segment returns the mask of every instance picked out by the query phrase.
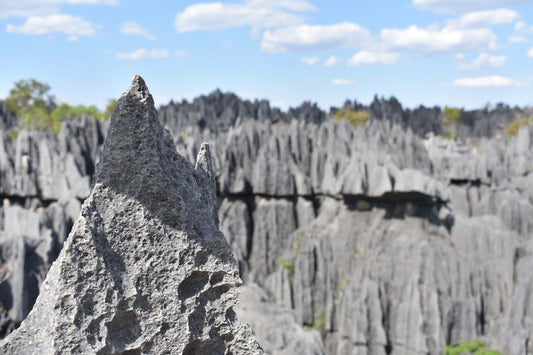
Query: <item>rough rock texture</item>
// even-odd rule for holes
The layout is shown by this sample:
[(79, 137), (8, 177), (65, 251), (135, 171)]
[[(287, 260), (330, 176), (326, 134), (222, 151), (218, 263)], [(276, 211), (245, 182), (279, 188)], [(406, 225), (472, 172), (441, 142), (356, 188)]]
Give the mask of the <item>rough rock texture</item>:
[[(135, 76), (131, 86), (119, 100), (113, 116), (97, 173), (95, 185), (82, 207), (81, 212), (63, 249), (50, 270), (33, 310), (19, 328), (0, 343), (0, 352), (25, 354), (36, 353), (96, 353), (100, 354), (123, 353), (244, 354), (262, 353), (246, 325), (237, 321), (232, 307), (237, 303), (240, 280), (233, 256), (218, 226), (216, 211), (215, 181), (208, 144), (202, 145), (195, 168), (176, 152), (169, 133), (159, 123), (153, 101), (142, 78)], [(19, 231), (25, 235), (33, 232)]]
[(292, 309), (274, 304), (267, 294), (256, 283), (251, 283), (241, 288), (240, 304), (235, 309), (237, 315), (240, 320), (250, 324), (257, 336), (260, 343), (265, 344), (264, 349), (266, 353), (273, 355), (289, 355), (298, 354), (315, 355), (326, 354), (318, 331), (308, 329), (304, 330), (300, 325), (297, 314)]
[[(241, 101), (234, 95), (217, 92), (189, 103), (175, 103), (161, 108), (162, 123), (173, 133), (177, 150), (190, 162), (195, 162), (203, 138), (210, 144), (218, 194), (220, 229), (228, 240), (245, 283), (255, 283), (249, 296), (257, 306), (243, 305), (245, 319), (275, 319), (280, 329), (273, 329), (259, 321), (253, 324), (259, 339), (270, 339), (267, 350), (293, 349), (293, 353), (302, 354), (315, 349), (316, 337), (304, 329), (318, 329), (327, 354), (412, 354), (441, 353), (446, 344), (481, 338), (494, 348), (514, 354), (532, 354), (533, 284), (531, 269), (533, 265), (533, 126), (524, 127), (506, 143), (500, 133), (514, 118), (531, 115), (531, 111), (499, 105), (490, 109), (463, 112), (464, 122), (457, 127), (458, 141), (442, 139), (441, 108), (404, 109), (396, 100), (375, 99), (369, 107), (347, 101), (344, 108), (370, 111), (371, 119), (356, 130), (345, 122), (332, 122), (315, 106), (307, 104), (286, 113), (270, 108), (267, 102)], [(100, 146), (88, 122), (79, 121), (79, 129), (64, 132), (57, 139), (39, 132), (21, 133), (14, 143), (3, 133), (0, 160), (9, 162), (9, 169), (0, 164), (1, 188), (20, 192), (23, 196), (5, 194), (0, 221), (2, 228), (2, 258), (11, 260), (5, 270), (23, 270), (23, 265), (39, 265), (39, 260), (13, 251), (23, 233), (26, 251), (37, 237), (44, 246), (57, 245), (69, 227), (65, 222), (79, 197), (70, 197), (68, 205), (59, 195), (48, 200), (42, 198), (40, 152), (57, 140), (59, 149), (50, 154), (62, 157), (72, 153), (76, 174), (88, 177)], [(39, 278), (11, 271), (0, 278), (0, 296), (10, 317), (30, 308), (14, 298), (26, 297), (32, 285), (39, 285)], [(51, 172), (67, 180), (63, 159), (53, 159)], [(38, 220), (21, 229), (11, 227), (38, 216)], [(63, 130), (75, 128), (74, 122), (64, 122)], [(5, 218), (17, 215), (18, 222), (11, 224)], [(204, 218), (212, 216), (212, 207), (206, 207)], [(279, 315), (289, 308), (293, 310), (286, 318)], [(69, 187), (67, 196), (77, 196)], [(290, 339), (279, 334), (292, 334)]]

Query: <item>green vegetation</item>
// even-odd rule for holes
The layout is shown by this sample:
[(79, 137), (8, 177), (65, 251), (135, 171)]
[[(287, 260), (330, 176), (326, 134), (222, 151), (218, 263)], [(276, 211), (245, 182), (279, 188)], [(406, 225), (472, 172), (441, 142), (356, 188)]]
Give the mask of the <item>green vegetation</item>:
[(315, 330), (321, 333), (325, 332), (325, 309), (321, 308), (315, 318), (315, 320), (313, 324), (309, 329), (311, 330)]
[(302, 245), (302, 241), (304, 236), (304, 234), (302, 230), (298, 235), (298, 237), (294, 247), (293, 257), (293, 261), (291, 262), (287, 261), (285, 258), (281, 258), (281, 257), (277, 259), (278, 264), (279, 264), (287, 271), (288, 275), (288, 279), (292, 287), (294, 281), (295, 263), (300, 253)]
[(467, 342), (461, 342), (458, 346), (448, 345), (444, 350), (444, 355), (466, 355), (470, 354), (477, 355), (501, 355), (503, 354), (499, 351), (494, 350), (485, 348), (485, 344), (479, 340)]
[(15, 128), (12, 128), (7, 131), (7, 136), (13, 141), (15, 141), (17, 139), (19, 131)]
[(347, 120), (350, 124), (356, 128), (360, 125), (366, 122), (370, 117), (369, 113), (365, 111), (356, 111), (338, 110), (333, 117), (334, 120), (338, 121)]
[(533, 116), (532, 116), (528, 118), (518, 118), (514, 120), (506, 127), (505, 132), (505, 133), (507, 137), (516, 136), (518, 133), (520, 127), (522, 126), (526, 126), (532, 123), (533, 121)]
[(109, 118), (116, 104), (116, 100), (110, 100), (105, 113), (101, 113), (96, 106), (85, 106), (81, 105), (75, 106), (71, 106), (67, 104), (62, 104), (58, 106), (54, 103), (54, 97), (49, 94), (50, 86), (46, 84), (39, 82), (34, 79), (17, 81), (14, 88), (10, 90), (9, 96), (3, 103), (4, 108), (15, 115), (19, 120), (19, 124), (22, 129), (32, 130), (35, 129), (52, 131), (58, 133), (63, 119), (71, 119), (78, 116), (85, 115), (93, 119), (105, 119)]
[(17, 117), (21, 117), (25, 114), (35, 110), (43, 111), (49, 113), (51, 112), (54, 106), (53, 101), (53, 97), (48, 94), (50, 88), (47, 84), (41, 83), (33, 79), (28, 80), (21, 80), (16, 82), (14, 88), (10, 90), (9, 95), (3, 103), (4, 108), (8, 111), (14, 113)]
[(454, 107), (445, 107), (444, 111), (444, 115), (442, 120), (445, 126), (445, 128), (448, 133), (444, 138), (456, 140), (457, 136), (457, 130), (456, 126), (461, 122), (461, 109)]
[(109, 99), (106, 108), (104, 117), (107, 119), (111, 118), (112, 115), (115, 107), (117, 103), (117, 100), (115, 99)]
[(183, 142), (185, 142), (187, 138), (187, 134), (183, 132), (181, 132), (180, 137)]
[(445, 107), (444, 112), (443, 123), (446, 124), (459, 124), (461, 121), (461, 109), (453, 107)]
[(343, 290), (352, 280), (352, 278), (346, 275), (336, 288), (335, 291), (335, 293), (337, 293)]

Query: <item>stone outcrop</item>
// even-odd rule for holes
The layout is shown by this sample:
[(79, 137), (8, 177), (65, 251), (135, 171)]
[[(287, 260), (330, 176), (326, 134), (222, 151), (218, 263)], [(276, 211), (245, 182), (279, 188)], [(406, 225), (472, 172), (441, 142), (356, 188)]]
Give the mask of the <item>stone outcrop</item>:
[[(114, 112), (92, 191), (85, 202), (61, 253), (49, 271), (33, 310), (18, 329), (0, 343), (1, 353), (37, 354), (82, 353), (110, 354), (115, 353), (258, 354), (262, 352), (246, 325), (236, 319), (233, 308), (237, 303), (240, 280), (234, 259), (222, 233), (218, 229), (216, 210), (215, 181), (208, 144), (202, 145), (195, 168), (176, 152), (170, 135), (159, 123), (153, 101), (142, 78), (135, 76), (131, 86), (121, 97)], [(26, 235), (32, 232), (19, 231)]]
[(301, 321), (298, 317), (297, 313), (289, 307), (286, 307), (275, 304), (264, 290), (255, 283), (250, 283), (242, 287), (241, 292), (240, 302), (236, 309), (236, 313), (239, 319), (249, 324), (253, 329), (258, 338), (259, 342), (264, 345), (265, 352), (272, 355), (291, 355), (295, 354), (318, 355), (325, 354), (325, 352), (319, 332), (314, 329), (305, 329), (301, 327)]
[[(173, 135), (177, 150), (189, 163), (206, 154), (201, 148), (202, 139), (210, 142), (219, 209), (220, 229), (226, 236), (244, 281), (250, 284), (240, 315), (251, 322), (258, 337), (267, 343), (264, 348), (275, 352), (344, 354), (412, 354), (441, 353), (446, 344), (481, 338), (491, 347), (514, 354), (531, 354), (532, 285), (533, 175), (533, 126), (521, 128), (516, 138), (503, 139), (500, 132), (514, 119), (531, 112), (499, 105), (491, 109), (463, 111), (464, 122), (457, 127), (458, 141), (438, 137), (443, 133), (441, 108), (404, 109), (396, 100), (375, 99), (370, 106), (347, 102), (344, 109), (369, 111), (371, 119), (357, 130), (345, 122), (332, 122), (323, 111), (308, 103), (286, 113), (272, 108), (265, 101), (248, 102), (218, 91), (190, 102), (173, 103), (160, 109), (162, 123)], [(30, 309), (32, 304), (13, 300), (39, 287), (44, 272), (37, 265), (51, 262), (47, 246), (62, 244), (77, 203), (83, 199), (68, 182), (65, 198), (52, 191), (48, 200), (43, 199), (43, 172), (50, 170), (58, 180), (81, 181), (90, 175), (102, 145), (96, 131), (105, 132), (103, 123), (95, 123), (94, 131), (83, 121), (62, 122), (64, 132), (57, 138), (39, 132), (21, 133), (14, 142), (3, 135), (0, 156), (2, 179), (0, 188), (5, 189), (0, 246), (6, 273), (0, 279), (0, 296), (7, 312), (6, 322)], [(47, 146), (61, 148), (52, 151), (52, 170), (39, 163)], [(62, 167), (67, 154), (72, 154), (74, 174)], [(213, 204), (207, 204), (202, 219), (213, 218)], [(26, 253), (13, 252), (22, 234)], [(213, 174), (197, 175), (197, 181), (212, 181)], [(280, 328), (267, 327), (261, 320), (276, 322)], [(18, 227), (25, 219), (35, 220), (22, 229)], [(18, 277), (24, 267), (37, 270)], [(32, 249), (36, 239), (40, 242), (38, 249)], [(19, 222), (6, 222), (15, 215)], [(318, 332), (324, 344), (319, 345)]]

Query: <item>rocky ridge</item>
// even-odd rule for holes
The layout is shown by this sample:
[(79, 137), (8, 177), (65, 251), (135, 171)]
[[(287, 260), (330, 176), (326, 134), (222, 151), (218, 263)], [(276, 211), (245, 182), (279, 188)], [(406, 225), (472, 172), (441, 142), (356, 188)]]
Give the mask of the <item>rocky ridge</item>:
[[(446, 344), (479, 338), (487, 340), (491, 346), (515, 354), (530, 354), (531, 278), (528, 271), (531, 266), (532, 194), (532, 127), (522, 127), (517, 137), (507, 143), (498, 136), (498, 129), (526, 111), (499, 106), (484, 116), (482, 110), (458, 131), (459, 141), (440, 138), (440, 108), (405, 110), (391, 100), (377, 100), (370, 107), (371, 120), (358, 129), (328, 120), (311, 105), (300, 107), (300, 120), (292, 113), (268, 115), (264, 104), (245, 102), (216, 92), (210, 96), (197, 99), (195, 104), (182, 103), (160, 108), (162, 122), (173, 133), (178, 151), (189, 161), (195, 161), (202, 137), (210, 143), (218, 191), (220, 228), (228, 238), (245, 282), (258, 284), (266, 302), (272, 298), (281, 309), (294, 309), (294, 322), (321, 333), (326, 353), (387, 354), (440, 353)], [(302, 345), (292, 345), (258, 325), (255, 330), (271, 340), (274, 352), (291, 345), (293, 354), (316, 342), (312, 336)], [(40, 176), (37, 167), (32, 175), (22, 170), (21, 175)], [(491, 131), (479, 128), (486, 124), (490, 121)], [(4, 153), (15, 162), (21, 157)], [(14, 279), (9, 273), (3, 284)], [(37, 211), (24, 199), (31, 212)], [(73, 123), (65, 121), (63, 130)]]
[(95, 353), (101, 354), (122, 353), (241, 354), (263, 354), (247, 326), (237, 320), (233, 309), (238, 299), (237, 288), (241, 283), (234, 259), (222, 233), (217, 228), (215, 181), (208, 144), (202, 144), (195, 168), (175, 151), (171, 136), (159, 123), (153, 101), (142, 78), (135, 76), (130, 87), (117, 102), (96, 174), (95, 184), (58, 258), (49, 271), (33, 309), (18, 329), (0, 343), (1, 352), (26, 354)]

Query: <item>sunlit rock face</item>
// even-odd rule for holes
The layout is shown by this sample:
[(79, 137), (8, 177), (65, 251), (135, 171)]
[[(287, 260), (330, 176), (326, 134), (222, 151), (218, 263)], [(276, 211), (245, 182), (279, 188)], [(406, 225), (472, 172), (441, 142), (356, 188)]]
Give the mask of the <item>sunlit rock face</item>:
[(233, 308), (238, 300), (238, 287), (241, 283), (235, 261), (223, 235), (219, 230), (216, 209), (215, 178), (208, 144), (202, 145), (195, 168), (177, 153), (170, 134), (159, 123), (152, 98), (142, 78), (135, 75), (131, 86), (120, 98), (114, 113), (96, 174), (95, 185), (85, 202), (62, 251), (50, 270), (34, 307), (19, 329), (9, 335), (0, 345), (0, 353), (40, 354), (89, 353), (108, 354), (117, 353), (258, 354), (262, 351), (247, 327), (237, 320)]

